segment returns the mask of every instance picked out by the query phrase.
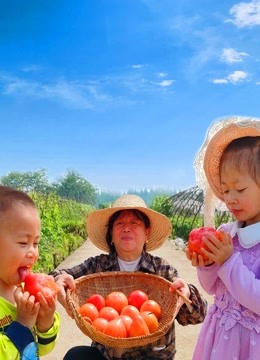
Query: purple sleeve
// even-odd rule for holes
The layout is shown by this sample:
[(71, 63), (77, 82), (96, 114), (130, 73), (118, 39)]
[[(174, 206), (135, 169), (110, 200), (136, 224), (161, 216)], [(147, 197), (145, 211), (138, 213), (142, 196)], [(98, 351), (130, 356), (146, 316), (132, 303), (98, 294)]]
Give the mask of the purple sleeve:
[(209, 266), (198, 267), (197, 269), (197, 273), (199, 281), (202, 287), (207, 293), (211, 295), (215, 294), (216, 290), (216, 282), (218, 278), (218, 273), (219, 267), (217, 264), (213, 264)]
[(256, 278), (256, 275), (251, 271), (243, 263), (240, 253), (236, 253), (231, 256), (218, 270), (218, 275), (225, 285), (230, 293), (240, 304), (259, 315), (260, 315), (260, 305), (259, 301), (260, 297), (260, 280)]

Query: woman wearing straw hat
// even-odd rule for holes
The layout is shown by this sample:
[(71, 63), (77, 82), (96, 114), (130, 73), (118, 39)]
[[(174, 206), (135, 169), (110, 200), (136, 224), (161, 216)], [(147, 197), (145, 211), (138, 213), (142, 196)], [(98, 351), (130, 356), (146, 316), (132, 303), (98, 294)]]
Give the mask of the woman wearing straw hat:
[[(167, 217), (148, 208), (142, 199), (135, 195), (123, 195), (115, 201), (112, 207), (94, 211), (87, 217), (87, 231), (89, 239), (101, 250), (108, 253), (89, 258), (81, 264), (70, 269), (51, 272), (56, 278), (57, 282), (65, 287), (74, 288), (74, 279), (93, 273), (112, 271), (141, 271), (161, 276), (172, 282), (171, 291), (178, 290), (192, 301), (192, 312), (182, 301), (176, 319), (182, 325), (202, 323), (206, 313), (206, 302), (193, 285), (188, 285), (183, 279), (179, 278), (177, 270), (162, 258), (152, 256), (149, 252), (160, 247), (171, 233), (171, 222)], [(81, 346), (70, 349), (64, 358), (65, 360), (80, 359), (113, 359), (117, 358), (141, 360), (154, 359), (173, 359), (176, 351), (175, 346), (175, 333), (174, 324), (166, 335), (151, 345), (129, 349), (124, 349), (123, 353), (118, 354), (117, 350), (105, 347), (93, 341), (92, 346)], [(63, 306), (66, 307), (65, 291), (64, 290), (59, 299)]]
[[(214, 215), (213, 194), (225, 204), (234, 217), (236, 221), (219, 226), (223, 236), (222, 241), (218, 241), (214, 236), (208, 234), (204, 240), (210, 251), (202, 251), (210, 258), (205, 263), (200, 255), (186, 253), (193, 265), (197, 266), (199, 280), (204, 289), (215, 297), (214, 303), (209, 310), (202, 327), (192, 360), (221, 360), (225, 359), (248, 360), (260, 360), (260, 213), (260, 119), (240, 117), (230, 117), (213, 124), (209, 131), (205, 142), (198, 154), (195, 163), (199, 181), (205, 192), (205, 219), (209, 220), (208, 214)], [(207, 222), (205, 226), (211, 225)]]

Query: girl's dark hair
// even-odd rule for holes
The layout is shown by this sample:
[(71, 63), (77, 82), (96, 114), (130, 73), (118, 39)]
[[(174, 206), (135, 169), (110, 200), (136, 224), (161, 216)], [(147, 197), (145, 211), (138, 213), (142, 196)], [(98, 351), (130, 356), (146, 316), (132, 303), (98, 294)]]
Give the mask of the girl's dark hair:
[(109, 247), (110, 251), (111, 252), (115, 252), (115, 248), (113, 243), (112, 242), (112, 230), (114, 223), (123, 211), (128, 211), (130, 212), (140, 220), (144, 223), (146, 229), (150, 227), (150, 220), (147, 215), (142, 212), (142, 211), (135, 209), (127, 209), (125, 210), (120, 210), (116, 212), (109, 218), (107, 226), (106, 241)]
[(260, 136), (255, 137), (244, 137), (233, 140), (225, 149), (221, 158), (219, 170), (220, 172), (219, 174), (220, 176), (222, 171), (234, 167), (238, 171), (242, 173), (248, 173), (255, 182), (257, 184), (260, 186)]
[(13, 188), (1, 185), (0, 186), (0, 214), (5, 212), (9, 210), (13, 206), (19, 204), (21, 204), (25, 206), (30, 206), (36, 208), (36, 206), (34, 202), (30, 196), (24, 192)]

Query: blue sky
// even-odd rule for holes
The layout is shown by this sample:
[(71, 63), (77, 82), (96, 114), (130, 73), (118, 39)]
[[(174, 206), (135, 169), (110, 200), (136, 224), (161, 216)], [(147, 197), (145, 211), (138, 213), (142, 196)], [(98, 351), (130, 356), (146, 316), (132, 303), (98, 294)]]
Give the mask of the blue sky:
[(255, 1), (171, 0), (10, 0), (0, 2), (0, 117), (1, 121), (0, 142), (0, 176), (16, 171), (21, 172), (45, 169), (51, 182), (65, 175), (68, 170), (75, 170), (98, 189), (108, 191), (151, 188), (185, 189), (195, 185), (194, 157), (203, 142), (209, 125), (218, 118), (230, 115), (259, 116), (260, 68), (260, 0)]

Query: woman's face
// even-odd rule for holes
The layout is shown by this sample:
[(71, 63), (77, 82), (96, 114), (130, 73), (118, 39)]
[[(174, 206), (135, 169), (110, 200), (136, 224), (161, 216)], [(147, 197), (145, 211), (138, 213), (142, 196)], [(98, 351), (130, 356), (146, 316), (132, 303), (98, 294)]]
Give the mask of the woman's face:
[(131, 261), (137, 259), (141, 254), (145, 243), (148, 239), (150, 232), (150, 228), (145, 228), (144, 222), (137, 217), (131, 210), (123, 210), (115, 221), (113, 225), (112, 232), (112, 241), (114, 244), (117, 253), (120, 259), (127, 261)]

